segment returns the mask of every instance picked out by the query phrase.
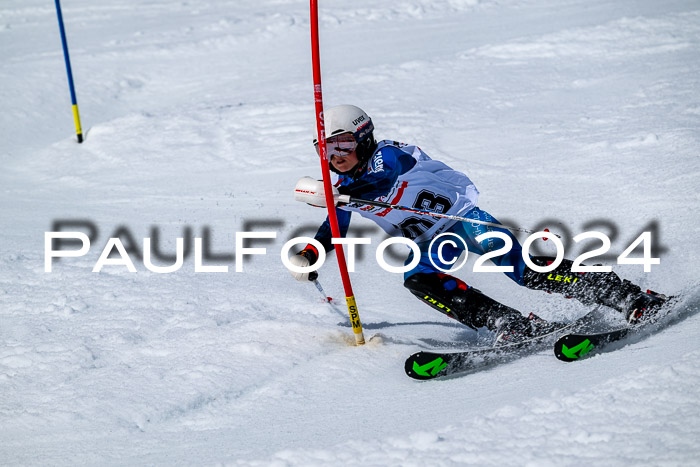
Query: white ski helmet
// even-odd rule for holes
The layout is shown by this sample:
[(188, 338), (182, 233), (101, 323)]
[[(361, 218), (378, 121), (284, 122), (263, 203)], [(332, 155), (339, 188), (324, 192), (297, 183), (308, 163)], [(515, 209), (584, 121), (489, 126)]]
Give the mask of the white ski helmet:
[[(330, 108), (324, 111), (324, 124), (326, 132), (326, 138), (346, 133), (352, 134), (358, 145), (356, 150), (359, 163), (355, 170), (351, 171), (354, 173), (363, 168), (376, 149), (376, 142), (373, 135), (374, 127), (371, 119), (363, 110), (356, 106), (352, 105), (339, 105)], [(313, 144), (318, 144), (318, 129), (315, 127)], [(335, 170), (331, 164), (331, 170)]]

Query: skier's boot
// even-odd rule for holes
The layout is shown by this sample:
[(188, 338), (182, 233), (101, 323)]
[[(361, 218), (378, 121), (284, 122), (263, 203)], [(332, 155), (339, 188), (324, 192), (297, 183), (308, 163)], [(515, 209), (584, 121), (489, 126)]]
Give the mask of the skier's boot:
[(499, 335), (509, 333), (516, 337), (511, 337), (509, 342), (532, 336), (536, 332), (542, 332), (546, 325), (556, 326), (561, 324), (547, 322), (532, 314), (527, 318), (518, 311), (494, 300), (459, 279), (447, 274), (439, 273), (415, 273), (405, 280), (404, 286), (423, 302), (452, 318), (474, 329), (485, 327)]
[(641, 323), (647, 320), (668, 300), (667, 296), (648, 290), (645, 293), (640, 291), (640, 293), (633, 298), (626, 307), (626, 320), (631, 324)]
[[(560, 293), (568, 297), (574, 298), (585, 304), (598, 304), (610, 307), (619, 311), (624, 314), (629, 323), (639, 322), (644, 313), (648, 314), (662, 304), (666, 299), (663, 295), (652, 293), (645, 293), (636, 285), (627, 280), (622, 280), (613, 272), (572, 272), (572, 261), (565, 259), (558, 267), (550, 272), (541, 273), (528, 268), (524, 270), (523, 281), (525, 286), (532, 289), (542, 290), (552, 293)], [(552, 263), (554, 258), (541, 256), (530, 258), (534, 263), (540, 266), (545, 266)]]

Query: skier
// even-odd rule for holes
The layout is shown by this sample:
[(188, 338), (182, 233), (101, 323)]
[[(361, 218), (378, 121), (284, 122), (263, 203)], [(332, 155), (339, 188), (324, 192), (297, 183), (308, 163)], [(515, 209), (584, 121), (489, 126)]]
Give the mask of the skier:
[[(444, 244), (441, 260), (435, 251), (428, 251), (431, 240), (442, 233), (456, 234), (464, 240), (470, 252), (482, 254), (502, 248), (506, 242), (498, 238), (490, 238), (478, 243), (474, 238), (489, 231), (497, 230), (511, 237), (513, 246), (507, 254), (492, 259), (497, 266), (513, 266), (513, 271), (505, 274), (521, 286), (575, 298), (584, 303), (606, 305), (623, 313), (631, 324), (643, 318), (645, 310), (659, 306), (663, 300), (611, 272), (572, 273), (572, 261), (565, 260), (551, 272), (538, 272), (526, 266), (519, 241), (507, 230), (403, 211), (350, 203), (335, 207), (341, 235), (346, 236), (352, 211), (375, 222), (390, 235), (410, 238), (420, 247), (421, 255), (418, 265), (404, 274), (404, 286), (424, 303), (474, 329), (485, 327), (496, 333), (497, 342), (512, 342), (554, 330), (562, 324), (548, 322), (532, 314), (526, 317), (518, 311), (494, 300), (456, 277), (436, 269), (449, 270), (451, 264), (463, 251), (463, 247)], [(428, 156), (418, 147), (389, 140), (375, 141), (372, 119), (361, 109), (352, 105), (340, 105), (324, 111), (328, 155), (333, 176), (333, 185), (338, 193), (356, 198), (401, 204), (433, 212), (459, 216), (499, 224), (489, 213), (477, 207), (479, 192), (467, 176)], [(289, 260), (295, 265), (303, 267), (313, 265), (319, 256), (316, 248), (310, 244)], [(334, 249), (329, 221), (327, 217), (315, 236), (327, 252)], [(316, 280), (316, 271), (309, 273), (291, 272), (298, 281)], [(541, 267), (552, 263), (553, 257), (531, 257), (532, 262)], [(323, 185), (319, 180), (316, 192), (323, 194)], [(413, 259), (412, 251), (404, 264), (409, 264)], [(318, 153), (318, 135), (313, 142)], [(318, 203), (325, 206), (325, 199)]]

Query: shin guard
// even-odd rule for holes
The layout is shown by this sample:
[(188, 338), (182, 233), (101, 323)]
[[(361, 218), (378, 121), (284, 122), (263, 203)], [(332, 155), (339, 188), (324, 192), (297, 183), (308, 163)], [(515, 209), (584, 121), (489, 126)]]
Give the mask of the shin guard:
[[(559, 293), (569, 297), (574, 298), (585, 304), (600, 304), (622, 311), (630, 297), (640, 294), (640, 288), (628, 281), (623, 281), (613, 272), (572, 272), (572, 261), (565, 259), (557, 268), (549, 272), (537, 272), (529, 268), (524, 269), (523, 282), (525, 286), (531, 289), (542, 290), (552, 293)], [(534, 263), (540, 266), (550, 265), (555, 258), (542, 256), (530, 258)]]
[(500, 303), (483, 294), (477, 289), (468, 286), (462, 281), (448, 274), (434, 273), (415, 273), (405, 280), (404, 286), (423, 302), (452, 318), (472, 328), (476, 329), (484, 326), (491, 330), (496, 331), (505, 325), (511, 327), (530, 326), (530, 320), (514, 309)]

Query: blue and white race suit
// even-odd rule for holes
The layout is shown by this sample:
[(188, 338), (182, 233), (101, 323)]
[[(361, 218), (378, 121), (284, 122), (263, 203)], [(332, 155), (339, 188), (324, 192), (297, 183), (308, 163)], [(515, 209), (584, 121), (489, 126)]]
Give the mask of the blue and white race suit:
[[(335, 174), (332, 181), (342, 194), (348, 194), (352, 197), (406, 206), (431, 212), (460, 216), (477, 220), (498, 223), (491, 215), (477, 207), (478, 191), (473, 183), (466, 175), (451, 168), (442, 162), (433, 160), (418, 147), (388, 140), (380, 141), (364, 170), (352, 176)], [(450, 269), (451, 263), (463, 252), (464, 247), (457, 242), (457, 248), (446, 244), (442, 249), (443, 262), (438, 256), (436, 247), (429, 253), (429, 245), (432, 239), (443, 233), (450, 232), (463, 238), (469, 251), (480, 255), (504, 247), (504, 241), (493, 237), (477, 243), (474, 238), (486, 232), (497, 230), (507, 233), (513, 240), (513, 248), (506, 254), (492, 259), (495, 264), (501, 266), (514, 266), (514, 272), (506, 274), (512, 279), (522, 285), (522, 277), (525, 266), (518, 241), (507, 230), (406, 211), (382, 208), (359, 204), (350, 204), (337, 207), (336, 212), (341, 235), (346, 236), (352, 212), (356, 212), (378, 224), (388, 235), (405, 237), (415, 241), (421, 251), (421, 259), (416, 267), (405, 273), (404, 279), (416, 273), (429, 273), (438, 272), (433, 263), (444, 270)], [(314, 236), (329, 252), (335, 246), (331, 244), (332, 236), (328, 217)], [(404, 264), (409, 264), (413, 259), (412, 251)]]

